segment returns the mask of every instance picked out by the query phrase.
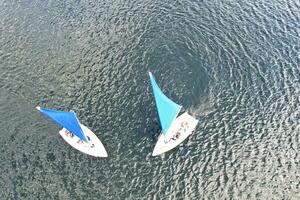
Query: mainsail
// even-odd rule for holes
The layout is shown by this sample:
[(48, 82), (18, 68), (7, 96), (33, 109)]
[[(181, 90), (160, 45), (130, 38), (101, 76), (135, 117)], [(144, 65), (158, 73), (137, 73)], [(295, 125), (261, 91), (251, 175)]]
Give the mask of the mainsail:
[(88, 141), (79, 124), (79, 122), (77, 118), (75, 113), (71, 111), (72, 112), (68, 112), (53, 110), (45, 108), (37, 107), (38, 110), (58, 124), (65, 128), (69, 131), (71, 132), (83, 141), (88, 142)]
[(163, 93), (157, 84), (151, 72), (149, 72), (150, 79), (154, 95), (157, 109), (161, 125), (162, 129), (162, 133), (165, 135), (167, 132), (173, 121), (174, 120), (175, 120), (180, 111), (182, 106), (181, 106), (177, 104), (171, 100), (166, 96)]

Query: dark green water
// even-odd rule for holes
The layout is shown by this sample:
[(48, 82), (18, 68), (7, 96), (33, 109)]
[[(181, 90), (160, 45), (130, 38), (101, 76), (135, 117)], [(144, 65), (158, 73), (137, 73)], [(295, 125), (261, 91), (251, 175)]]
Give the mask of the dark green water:
[[(209, 1), (113, 0), (109, 1), (77, 0), (70, 1), (2, 0), (0, 4), (0, 77), (0, 199), (206, 199), (300, 199), (300, 94), (300, 2), (295, 0), (237, 1), (215, 0)], [(200, 121), (194, 133), (179, 147), (159, 157), (150, 156), (160, 130), (147, 73), (148, 69), (152, 71), (163, 90), (167, 95), (180, 104)], [(76, 111), (82, 123), (91, 128), (105, 145), (109, 155), (108, 159), (95, 158), (82, 154), (68, 146), (58, 134), (59, 127), (44, 117), (33, 108), (38, 105), (59, 109)]]

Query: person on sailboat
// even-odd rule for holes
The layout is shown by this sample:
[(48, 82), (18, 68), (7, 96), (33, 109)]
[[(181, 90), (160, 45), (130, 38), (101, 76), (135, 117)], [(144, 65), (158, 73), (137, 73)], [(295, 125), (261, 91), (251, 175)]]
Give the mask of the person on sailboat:
[(83, 142), (80, 138), (77, 142), (77, 144), (83, 144)]
[(168, 140), (164, 139), (164, 143), (167, 144), (170, 140), (171, 139)]
[(74, 134), (67, 130), (66, 131), (66, 136), (70, 137), (70, 138), (74, 137)]
[(181, 127), (186, 128), (184, 127), (189, 128), (188, 123), (189, 122), (185, 121), (181, 123)]
[(180, 132), (175, 132), (177, 133), (173, 135), (169, 140), (170, 141), (166, 141), (165, 139), (164, 143), (166, 144), (172, 140), (176, 141), (180, 136)]
[(180, 132), (176, 132), (176, 134), (174, 135), (172, 139), (175, 140), (177, 140), (179, 138), (180, 134)]

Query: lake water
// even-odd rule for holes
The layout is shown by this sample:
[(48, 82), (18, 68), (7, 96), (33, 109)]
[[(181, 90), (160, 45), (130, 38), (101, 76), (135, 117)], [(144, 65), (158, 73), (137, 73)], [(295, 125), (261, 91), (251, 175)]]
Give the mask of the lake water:
[[(300, 199), (300, 45), (300, 2), (295, 0), (240, 1), (236, 0), (163, 1), (159, 0), (104, 0), (99, 2), (92, 0), (43, 1), (31, 0), (1, 0), (0, 5), (0, 77), (0, 199), (171, 199)], [(149, 82), (148, 71), (152, 72), (165, 94), (178, 103), (199, 120), (199, 124), (191, 136), (176, 149), (157, 157), (150, 156), (161, 131)], [(38, 105), (64, 110), (74, 110), (83, 124), (87, 125), (101, 140), (110, 155), (107, 159), (94, 158), (79, 152), (65, 143), (58, 133), (60, 127), (43, 116), (34, 108)]]

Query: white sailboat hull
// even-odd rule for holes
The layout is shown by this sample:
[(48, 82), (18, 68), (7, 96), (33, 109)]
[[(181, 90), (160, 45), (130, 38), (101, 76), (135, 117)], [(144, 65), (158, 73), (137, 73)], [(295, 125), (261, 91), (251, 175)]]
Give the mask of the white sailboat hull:
[(76, 136), (74, 135), (71, 137), (66, 134), (66, 130), (64, 127), (63, 129), (59, 131), (59, 133), (66, 142), (76, 149), (86, 154), (97, 157), (108, 157), (108, 155), (103, 145), (96, 135), (89, 129), (85, 126), (81, 124), (80, 125), (82, 130), (89, 140), (89, 142), (77, 142), (81, 140)]
[(184, 141), (192, 132), (196, 127), (198, 123), (198, 121), (186, 112), (185, 113), (176, 118), (172, 123), (165, 136), (162, 134), (160, 134), (152, 155), (155, 156), (159, 155), (168, 151), (174, 148)]

